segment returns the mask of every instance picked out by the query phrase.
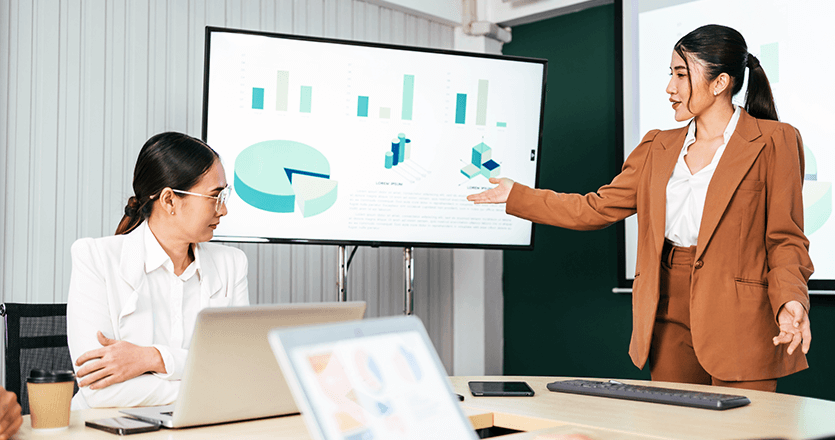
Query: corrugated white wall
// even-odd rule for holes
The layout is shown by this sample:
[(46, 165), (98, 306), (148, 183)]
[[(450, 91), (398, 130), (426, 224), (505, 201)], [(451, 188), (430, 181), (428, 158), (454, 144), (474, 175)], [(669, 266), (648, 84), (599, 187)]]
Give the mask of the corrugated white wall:
[[(452, 49), (454, 28), (357, 0), (0, 0), (0, 182), (2, 193), (0, 209), (0, 302), (66, 302), (70, 274), (70, 245), (79, 237), (112, 235), (132, 192), (130, 184), (135, 159), (144, 141), (155, 133), (172, 130), (185, 132), (197, 137), (201, 135), (204, 29), (207, 25)], [(254, 304), (336, 300), (336, 247), (246, 244), (238, 246), (249, 256), (250, 297)], [(415, 249), (415, 311), (424, 322), (448, 370), (452, 372), (453, 290), (452, 249)], [(359, 248), (349, 273), (349, 299), (368, 301), (368, 317), (400, 314), (403, 309), (402, 248)]]

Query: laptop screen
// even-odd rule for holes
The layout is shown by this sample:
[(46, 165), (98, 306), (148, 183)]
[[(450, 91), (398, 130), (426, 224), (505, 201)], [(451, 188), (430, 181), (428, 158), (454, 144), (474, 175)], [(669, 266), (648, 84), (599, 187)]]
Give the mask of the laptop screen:
[(322, 438), (350, 440), (408, 438), (457, 439), (476, 438), (472, 426), (464, 416), (449, 386), (447, 377), (436, 360), (437, 355), (420, 332), (422, 327), (418, 330), (359, 336), (352, 335), (348, 338), (308, 344), (286, 344), (285, 359), (290, 361), (311, 414), (302, 413), (307, 417), (313, 416)]

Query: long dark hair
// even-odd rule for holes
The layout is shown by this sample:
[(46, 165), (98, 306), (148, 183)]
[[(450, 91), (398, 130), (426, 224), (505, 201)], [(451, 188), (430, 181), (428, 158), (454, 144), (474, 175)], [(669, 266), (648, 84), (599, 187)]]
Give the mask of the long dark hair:
[(746, 94), (745, 109), (753, 118), (778, 120), (778, 117), (770, 85), (766, 75), (757, 58), (749, 52), (743, 36), (737, 31), (729, 27), (718, 25), (707, 25), (698, 28), (681, 38), (674, 47), (675, 52), (684, 60), (688, 71), (688, 79), (692, 91), (692, 82), (688, 60), (688, 54), (704, 64), (706, 80), (712, 81), (722, 73), (727, 73), (732, 79), (732, 96), (737, 94), (742, 88), (746, 66), (750, 69)]
[(153, 202), (164, 188), (187, 190), (196, 184), (202, 175), (208, 171), (219, 157), (217, 153), (201, 140), (176, 132), (164, 132), (151, 137), (141, 149), (135, 166), (133, 182), (134, 195), (129, 198), (122, 218), (116, 230), (115, 235), (126, 234), (132, 231), (151, 215)]

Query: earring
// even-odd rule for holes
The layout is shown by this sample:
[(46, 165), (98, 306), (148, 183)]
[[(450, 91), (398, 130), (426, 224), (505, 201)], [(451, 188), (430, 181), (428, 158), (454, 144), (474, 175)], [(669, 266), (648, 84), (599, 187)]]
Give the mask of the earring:
[(718, 91), (714, 90), (714, 96), (717, 96), (718, 95)]
[(171, 215), (174, 215), (174, 211), (171, 211)]

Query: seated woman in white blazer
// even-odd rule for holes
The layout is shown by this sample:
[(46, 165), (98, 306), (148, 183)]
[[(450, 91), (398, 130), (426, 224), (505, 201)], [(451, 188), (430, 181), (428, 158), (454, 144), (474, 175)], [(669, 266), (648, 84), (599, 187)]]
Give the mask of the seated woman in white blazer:
[(130, 197), (115, 236), (79, 239), (72, 245), (72, 268), (67, 311), (69, 348), (81, 390), (73, 400), (73, 408), (148, 406), (170, 404), (176, 399), (197, 313), (203, 308), (248, 305), (247, 259), (240, 249), (208, 243), (226, 210), (225, 201), (230, 191), (218, 154), (202, 141), (183, 134), (170, 132), (156, 135), (147, 141), (139, 153), (134, 173), (133, 187), (135, 195)]

